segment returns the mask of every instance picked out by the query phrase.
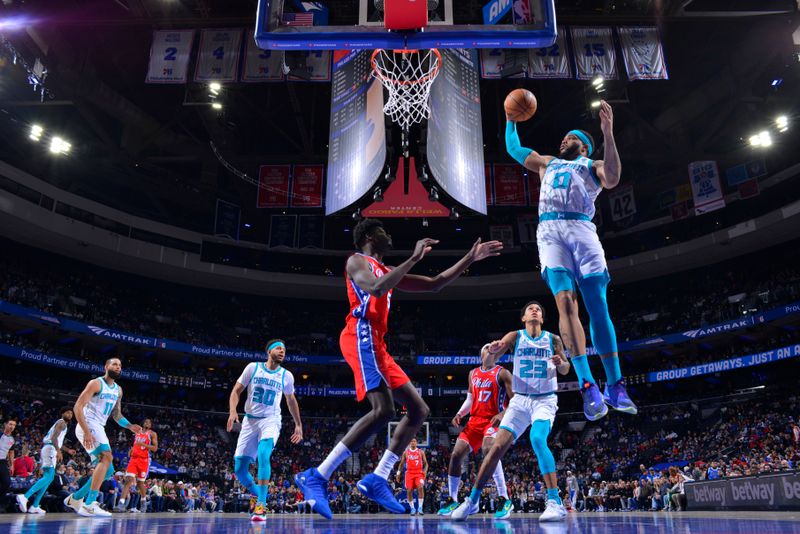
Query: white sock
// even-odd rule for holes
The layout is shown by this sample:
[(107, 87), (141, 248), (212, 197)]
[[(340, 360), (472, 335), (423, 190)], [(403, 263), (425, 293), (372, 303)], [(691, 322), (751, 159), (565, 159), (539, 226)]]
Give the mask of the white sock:
[(342, 442), (336, 443), (336, 445), (325, 459), (317, 468), (319, 472), (326, 480), (330, 479), (333, 472), (345, 461), (353, 454)]
[(384, 453), (379, 463), (374, 472), (378, 476), (384, 479), (384, 480), (388, 480), (392, 469), (399, 459), (397, 455), (387, 449)]
[(458, 492), (460, 488), (461, 482), (461, 476), (454, 476), (448, 475), (448, 483), (449, 495), (454, 501), (458, 501)]
[(495, 483), (497, 490), (498, 494), (503, 498), (508, 499), (508, 495), (506, 482), (501, 461), (499, 461), (493, 474), (493, 479)]

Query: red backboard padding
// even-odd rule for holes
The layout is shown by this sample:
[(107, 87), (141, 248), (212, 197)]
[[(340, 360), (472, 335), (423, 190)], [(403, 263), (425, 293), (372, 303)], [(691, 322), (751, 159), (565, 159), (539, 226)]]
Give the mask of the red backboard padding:
[(427, 0), (385, 0), (384, 10), (384, 25), (386, 29), (393, 30), (413, 30), (423, 28), (427, 26), (428, 22)]

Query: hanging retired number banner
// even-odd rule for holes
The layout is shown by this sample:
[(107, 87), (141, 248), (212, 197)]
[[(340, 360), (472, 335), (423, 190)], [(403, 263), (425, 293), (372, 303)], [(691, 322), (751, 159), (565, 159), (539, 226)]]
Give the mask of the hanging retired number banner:
[(290, 180), (290, 165), (262, 165), (259, 170), (259, 185), (257, 197), (257, 208), (284, 208), (288, 207)]
[(494, 164), (494, 180), (495, 206), (525, 206), (526, 202), (525, 191), (525, 183), (524, 168), (517, 164)]
[(317, 208), (322, 206), (323, 165), (294, 165), (292, 175), (292, 186), (291, 207)]
[(247, 83), (270, 82), (279, 82), (284, 81), (284, 76), (282, 70), (282, 51), (263, 50), (258, 47), (254, 39), (247, 39), (247, 47), (244, 66), (242, 73), (242, 81)]
[(571, 31), (576, 68), (576, 79), (589, 80), (601, 76), (605, 79), (618, 79), (616, 65), (616, 53), (613, 42), (612, 31), (611, 27), (578, 28), (572, 27)]
[(520, 72), (511, 76), (507, 76), (507, 78), (525, 78), (525, 73), (529, 69), (527, 53), (522, 50), (506, 49), (494, 48), (496, 49), (480, 49), (481, 77), (485, 79), (500, 79), (502, 70), (507, 67), (511, 67), (511, 62), (520, 67)]
[(659, 79), (666, 80), (668, 76), (662, 47), (657, 27), (621, 27), (617, 29), (619, 35), (623, 57), (629, 80)]
[(289, 75), (287, 80), (294, 81), (327, 82), (331, 80), (331, 52), (326, 50), (315, 50), (311, 51), (294, 51), (293, 54), (305, 54), (306, 65), (311, 77), (307, 80)]
[(559, 27), (555, 43), (551, 46), (543, 48), (533, 49), (529, 50), (529, 64), (528, 77), (542, 79), (567, 79), (572, 77), (566, 41), (566, 32), (563, 27)]
[(202, 31), (195, 75), (195, 81), (202, 82), (206, 81), (233, 82), (237, 80), (237, 75), (242, 35), (242, 29), (208, 29)]
[(181, 30), (179, 31), (154, 31), (153, 35), (148, 72), (146, 79), (146, 83), (174, 84), (187, 83), (187, 69), (194, 37), (194, 30)]

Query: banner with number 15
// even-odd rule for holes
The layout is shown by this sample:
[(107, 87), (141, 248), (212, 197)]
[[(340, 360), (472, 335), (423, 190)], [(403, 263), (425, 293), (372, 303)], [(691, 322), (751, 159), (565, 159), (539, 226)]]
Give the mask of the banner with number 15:
[(200, 82), (210, 81), (227, 82), (235, 82), (237, 77), (242, 35), (242, 29), (206, 29), (201, 32), (200, 44), (195, 75), (195, 81)]

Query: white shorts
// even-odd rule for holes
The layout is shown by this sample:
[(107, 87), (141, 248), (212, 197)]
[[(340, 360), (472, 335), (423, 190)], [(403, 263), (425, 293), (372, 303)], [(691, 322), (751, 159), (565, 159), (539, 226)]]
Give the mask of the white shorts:
[(548, 420), (552, 429), (558, 407), (556, 394), (537, 397), (515, 394), (509, 403), (499, 428), (507, 430), (513, 434), (515, 441), (520, 437), (535, 420)]
[(93, 460), (97, 460), (100, 453), (104, 451), (110, 451), (109, 440), (105, 432), (105, 427), (91, 421), (86, 422), (95, 441), (95, 447), (92, 451), (85, 448), (84, 441), (84, 433), (82, 427), (78, 424), (76, 428), (75, 434), (78, 440)]
[(55, 468), (57, 461), (57, 453), (55, 447), (51, 444), (44, 444), (40, 451), (41, 467), (44, 468)]
[(589, 221), (575, 220), (552, 220), (539, 222), (537, 229), (537, 243), (542, 274), (546, 269), (557, 270), (566, 270), (570, 272), (574, 280), (579, 281), (588, 275), (607, 272), (607, 264), (603, 248), (598, 237), (595, 225)]
[(249, 457), (255, 460), (258, 456), (258, 446), (260, 441), (266, 439), (273, 439), (273, 443), (277, 443), (281, 428), (281, 418), (270, 418), (258, 419), (245, 416), (238, 439), (236, 448), (235, 457)]

